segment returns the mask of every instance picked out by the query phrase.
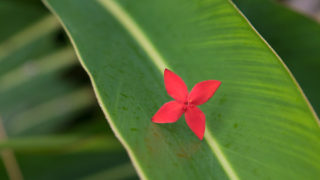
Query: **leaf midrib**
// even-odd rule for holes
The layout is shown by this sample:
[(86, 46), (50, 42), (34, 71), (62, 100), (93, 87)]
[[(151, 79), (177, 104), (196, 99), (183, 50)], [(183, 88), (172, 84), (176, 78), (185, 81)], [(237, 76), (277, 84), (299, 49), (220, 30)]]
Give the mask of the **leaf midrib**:
[[(104, 0), (96, 0), (105, 8), (106, 8), (115, 19), (119, 21), (124, 28), (133, 38), (137, 43), (145, 52), (158, 69), (162, 76), (165, 68), (171, 69), (166, 63), (162, 55), (158, 52), (156, 48), (143, 31), (139, 26), (121, 6), (112, 0), (102, 1)], [(225, 155), (224, 154), (215, 138), (212, 134), (208, 128), (207, 128), (204, 136), (212, 152), (214, 153), (221, 165), (228, 177), (233, 180), (237, 180), (240, 179)], [(141, 168), (142, 167), (138, 166), (136, 167), (141, 169), (137, 172), (142, 172)]]
[[(100, 93), (97, 89), (96, 83), (92, 76), (91, 72), (89, 72), (75, 43), (71, 36), (69, 31), (66, 31), (73, 45), (83, 67), (87, 72), (90, 78), (99, 103), (107, 119), (116, 135), (127, 150), (129, 155), (139, 174), (142, 179), (147, 179), (146, 173), (142, 170), (140, 165), (131, 149), (126, 141), (122, 136), (112, 120), (109, 113), (107, 108), (102, 100)], [(307, 103), (311, 112), (314, 116), (316, 121), (318, 119), (308, 101), (305, 97), (301, 89), (290, 72), (277, 55), (274, 51), (251, 25), (249, 21), (245, 18), (237, 8), (238, 7), (234, 6), (235, 10), (244, 17), (243, 18), (252, 29), (270, 49), (271, 52), (276, 56), (280, 63), (284, 66), (283, 70), (287, 71), (292, 80), (293, 80), (294, 84), (301, 94)], [(152, 45), (151, 51), (146, 51), (142, 45), (130, 32), (128, 28), (124, 28), (142, 48), (150, 58), (153, 64), (154, 62), (162, 75), (162, 70), (166, 67), (165, 62), (161, 56)], [(106, 2), (114, 4), (118, 7), (120, 7), (121, 12), (128, 16), (130, 21), (135, 22), (127, 14), (116, 2), (109, 0)], [(56, 16), (59, 17), (59, 20), (65, 29), (68, 30), (65, 25), (55, 11), (49, 6), (47, 2), (46, 3), (47, 5)], [(159, 56), (160, 61), (153, 61), (158, 58), (152, 58), (154, 55), (154, 53), (149, 54), (153, 49)], [(142, 38), (145, 38), (145, 40), (150, 41), (143, 34)], [(111, 13), (119, 22), (119, 19), (111, 12)], [(98, 0), (103, 6), (104, 1)], [(104, 8), (109, 11), (108, 6)], [(208, 140), (207, 135), (205, 135), (205, 139)], [(138, 26), (137, 26), (139, 31), (142, 32)], [(208, 143), (211, 149), (210, 141)], [(234, 5), (230, 0), (229, 3)], [(120, 20), (120, 24), (124, 25)], [(162, 69), (158, 68), (164, 66)], [(157, 65), (158, 62), (161, 65)], [(210, 135), (213, 137), (211, 133)], [(227, 174), (229, 177), (231, 176)], [(135, 23), (132, 24), (136, 25)]]

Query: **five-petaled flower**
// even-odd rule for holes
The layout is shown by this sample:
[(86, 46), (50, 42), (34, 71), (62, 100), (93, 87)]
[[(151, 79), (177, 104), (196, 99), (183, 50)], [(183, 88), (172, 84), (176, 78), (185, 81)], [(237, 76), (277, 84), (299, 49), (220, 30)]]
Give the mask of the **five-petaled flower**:
[(220, 86), (221, 82), (217, 80), (210, 80), (204, 81), (197, 83), (189, 93), (186, 85), (182, 79), (177, 75), (171, 71), (165, 68), (164, 75), (164, 81), (167, 92), (174, 100), (166, 103), (160, 108), (152, 118), (152, 121), (156, 123), (171, 123), (176, 122), (185, 112), (185, 119), (187, 124), (190, 128), (197, 136), (201, 141), (204, 135), (205, 129), (205, 115), (197, 106), (202, 104), (209, 100), (213, 96), (215, 92), (218, 88)]

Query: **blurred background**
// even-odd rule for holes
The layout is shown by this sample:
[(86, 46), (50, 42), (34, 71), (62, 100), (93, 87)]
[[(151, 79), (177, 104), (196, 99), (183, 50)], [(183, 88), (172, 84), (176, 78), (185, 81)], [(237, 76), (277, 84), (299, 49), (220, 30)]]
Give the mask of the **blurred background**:
[(17, 180), (22, 179), (106, 179), (105, 177), (112, 179), (138, 179), (125, 151), (111, 131), (97, 103), (87, 75), (81, 67), (71, 46), (64, 32), (55, 17), (38, 1), (0, 0), (0, 7), (0, 146), (1, 151), (0, 174), (0, 180), (11, 179)]
[[(0, 179), (11, 179), (15, 180), (30, 179), (138, 179), (127, 154), (110, 129), (97, 103), (87, 75), (81, 67), (64, 31), (54, 16), (37, 0), (0, 0), (0, 150), (1, 154), (0, 171)], [(281, 56), (295, 76), (319, 115), (320, 90), (316, 82), (319, 81), (320, 73), (320, 53), (319, 49), (320, 45), (320, 0), (283, 0), (279, 1), (265, 0), (233, 0), (259, 32)]]
[(295, 10), (313, 18), (317, 21), (320, 22), (320, 1), (318, 0), (279, 0), (280, 3), (282, 3)]

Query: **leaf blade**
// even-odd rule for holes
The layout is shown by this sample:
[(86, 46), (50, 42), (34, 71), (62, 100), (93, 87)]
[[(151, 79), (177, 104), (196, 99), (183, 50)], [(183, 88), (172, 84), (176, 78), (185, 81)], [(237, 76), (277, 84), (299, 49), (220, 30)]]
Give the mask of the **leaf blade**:
[[(167, 15), (162, 13), (166, 6), (171, 7), (178, 2), (159, 1), (151, 3), (143, 2), (141, 6), (129, 1), (117, 1), (132, 17), (134, 13), (135, 21), (147, 35), (149, 42), (158, 43), (152, 46), (151, 51), (146, 52), (145, 44), (125, 29), (121, 22), (115, 21), (111, 13), (94, 2), (86, 4), (86, 8), (71, 1), (64, 3), (56, 1), (48, 1), (50, 5), (63, 21), (64, 25), (70, 36), (81, 60), (91, 79), (100, 104), (116, 134), (128, 151), (141, 177), (146, 179), (150, 177), (160, 179), (164, 175), (156, 170), (165, 167), (169, 177), (176, 178), (173, 173), (179, 174), (179, 178), (196, 178), (205, 174), (210, 178), (226, 179), (228, 175), (234, 178), (238, 176), (248, 178), (295, 177), (292, 173), (275, 173), (274, 165), (278, 168), (283, 168), (289, 163), (285, 161), (292, 154), (299, 152), (309, 156), (306, 162), (296, 157), (297, 167), (312, 166), (309, 177), (317, 174), (317, 168), (311, 161), (311, 156), (320, 159), (311, 149), (319, 149), (318, 145), (312, 144), (319, 136), (319, 129), (314, 116), (296, 85), (277, 57), (238, 13), (228, 4), (224, 1), (209, 1), (202, 4), (203, 8), (210, 5), (210, 11), (222, 9), (231, 14), (227, 19), (231, 24), (223, 24), (225, 20), (212, 15), (211, 19), (219, 19), (209, 23), (217, 23), (225, 26), (223, 30), (209, 29), (216, 41), (189, 43), (183, 43), (194, 37), (192, 33), (208, 36), (205, 32), (198, 30), (174, 20), (178, 17), (188, 17), (198, 14), (201, 9), (191, 2), (187, 3), (182, 11), (178, 9), (166, 11)], [(180, 120), (176, 125), (160, 126), (151, 124), (149, 119), (160, 104), (168, 100), (162, 84), (162, 72), (153, 57), (155, 53), (150, 53), (156, 48), (166, 60), (162, 62), (169, 63), (170, 67), (185, 79), (188, 86), (198, 81), (215, 77), (225, 84), (216, 95), (203, 109), (214, 122), (208, 122), (208, 127), (215, 135), (208, 145), (204, 143), (199, 145), (194, 136)], [(216, 158), (211, 151), (212, 141), (216, 143), (222, 153), (226, 155), (237, 173), (223, 169), (232, 166), (221, 163), (222, 156)], [(283, 152), (284, 146), (277, 148), (268, 146), (270, 134), (295, 147), (291, 152)], [(252, 173), (248, 170), (258, 165), (251, 159), (258, 159), (259, 170), (261, 174), (263, 165), (268, 167), (266, 177), (258, 173)], [(181, 27), (172, 28), (170, 33), (165, 31), (171, 22), (177, 22)], [(84, 17), (87, 10), (92, 11), (100, 15), (95, 18)], [(99, 27), (99, 31), (89, 28), (83, 28), (79, 25), (84, 22), (89, 23), (91, 27)], [(152, 30), (155, 26), (155, 18), (162, 24), (156, 30)], [(100, 35), (88, 37), (84, 35), (93, 31)], [(289, 129), (294, 135), (284, 133), (277, 129), (285, 130)], [(65, 11), (66, 6), (74, 11), (74, 15)], [(297, 147), (302, 144), (307, 147), (305, 151)], [(199, 55), (197, 64), (192, 59)], [(202, 69), (201, 73), (192, 71), (194, 69)], [(243, 168), (244, 159), (249, 166)], [(298, 118), (304, 118), (307, 122), (302, 122)], [(299, 139), (299, 143), (294, 142), (295, 137)], [(185, 33), (183, 38), (177, 33)], [(252, 134), (260, 136), (252, 139)], [(201, 162), (206, 162), (202, 170)], [(285, 111), (287, 115), (283, 116), (281, 111)], [(144, 158), (146, 154), (152, 161)], [(275, 151), (270, 154), (266, 149)], [(228, 35), (236, 40), (229, 40)], [(180, 61), (182, 54), (185, 61)], [(197, 26), (202, 22), (195, 21)], [(214, 5), (221, 3), (219, 8)], [(299, 133), (305, 135), (300, 138)], [(212, 56), (218, 58), (211, 60)], [(101, 19), (94, 21), (97, 17)], [(282, 122), (277, 122), (279, 118)], [(280, 158), (280, 163), (276, 164)]]

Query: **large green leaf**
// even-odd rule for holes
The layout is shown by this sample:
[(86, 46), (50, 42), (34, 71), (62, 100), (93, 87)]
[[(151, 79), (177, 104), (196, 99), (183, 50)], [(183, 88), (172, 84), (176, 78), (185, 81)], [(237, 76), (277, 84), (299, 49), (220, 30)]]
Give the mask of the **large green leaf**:
[(320, 84), (315, 82), (315, 77), (320, 77), (320, 52), (318, 49), (320, 46), (320, 24), (314, 20), (291, 10), (274, 0), (233, 0), (245, 14), (254, 26), (279, 54), (282, 57), (286, 64), (293, 73), (313, 106), (318, 114), (320, 113)]
[[(100, 104), (109, 122), (115, 133), (126, 148), (141, 178), (148, 179), (316, 179), (320, 174), (320, 143), (320, 131), (316, 116), (294, 79), (277, 55), (267, 45), (228, 0), (210, 0), (200, 1), (174, 0), (141, 1), (123, 0), (46, 0), (47, 6), (60, 18), (74, 45), (83, 66), (87, 71), (91, 79)], [(199, 81), (210, 79), (222, 80), (222, 85), (212, 100), (200, 107), (205, 112), (207, 121), (205, 140), (200, 142), (181, 119), (176, 124), (152, 124), (150, 119), (162, 104), (170, 100), (163, 87), (163, 71), (165, 67), (169, 68), (179, 74), (190, 88)]]

